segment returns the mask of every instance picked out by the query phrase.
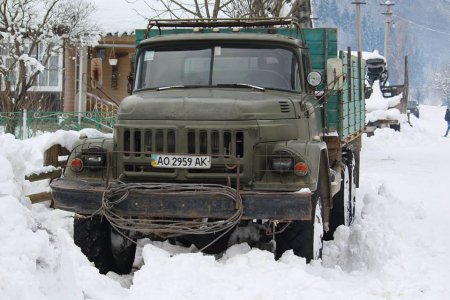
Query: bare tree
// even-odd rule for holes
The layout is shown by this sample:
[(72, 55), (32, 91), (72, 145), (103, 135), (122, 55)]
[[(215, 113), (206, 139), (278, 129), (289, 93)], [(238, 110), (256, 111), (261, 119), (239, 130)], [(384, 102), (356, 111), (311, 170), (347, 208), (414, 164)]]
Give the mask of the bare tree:
[(390, 76), (390, 80), (389, 80), (391, 84), (401, 84), (404, 80), (405, 74), (405, 56), (412, 57), (417, 48), (417, 42), (413, 35), (411, 35), (410, 24), (401, 20), (397, 20), (394, 25), (393, 31), (392, 46), (390, 49), (389, 57), (386, 57), (389, 65), (388, 68)]
[(443, 95), (446, 99), (446, 103), (447, 107), (450, 107), (450, 62), (446, 63), (448, 64), (445, 64), (441, 71), (435, 74), (433, 86), (436, 90), (443, 94)]
[[(0, 93), (0, 107), (3, 112), (12, 112), (34, 106), (30, 99), (35, 98), (29, 96), (30, 90), (35, 84), (39, 74), (45, 70), (51, 57), (58, 54), (65, 43), (89, 43), (95, 34), (96, 26), (89, 23), (88, 18), (93, 9), (93, 4), (82, 0), (1, 0), (0, 5), (0, 74), (1, 78)], [(14, 122), (6, 125), (6, 132), (13, 132), (15, 128)]]
[(151, 12), (152, 17), (158, 18), (163, 17), (167, 17), (175, 19), (186, 18), (194, 18), (198, 19), (213, 18), (218, 18), (220, 11), (233, 2), (232, 0), (195, 0), (191, 1), (177, 0), (163, 0), (159, 1), (153, 0), (143, 0), (149, 8)]
[(310, 0), (218, 0), (194, 0), (190, 1), (176, 0), (164, 0), (160, 1), (152, 0), (144, 0), (151, 11), (152, 18), (167, 17), (175, 19), (186, 18), (204, 19), (209, 18), (227, 17), (234, 18), (241, 18), (268, 17), (293, 16), (301, 18), (304, 11), (309, 18), (311, 11)]
[(250, 18), (257, 17), (265, 17), (269, 16), (276, 17), (282, 16), (282, 8), (286, 5), (292, 2), (289, 0), (242, 0), (238, 1), (234, 1), (229, 5), (225, 6), (222, 13), (228, 17), (238, 18), (241, 17), (246, 17)]

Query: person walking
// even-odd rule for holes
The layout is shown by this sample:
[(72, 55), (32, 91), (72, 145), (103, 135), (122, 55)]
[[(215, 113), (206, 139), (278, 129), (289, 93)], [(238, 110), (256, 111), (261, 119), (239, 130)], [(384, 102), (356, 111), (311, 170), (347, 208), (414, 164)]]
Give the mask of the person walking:
[(447, 121), (447, 130), (444, 136), (445, 137), (447, 137), (448, 134), (450, 129), (450, 109), (448, 108), (447, 108), (445, 116), (445, 121)]

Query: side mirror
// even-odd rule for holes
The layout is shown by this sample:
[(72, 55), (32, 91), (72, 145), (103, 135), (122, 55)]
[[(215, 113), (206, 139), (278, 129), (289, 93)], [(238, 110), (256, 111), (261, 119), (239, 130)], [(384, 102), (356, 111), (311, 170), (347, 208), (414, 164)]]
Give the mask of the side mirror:
[(327, 85), (328, 89), (339, 90), (341, 90), (343, 87), (344, 78), (343, 73), (343, 67), (342, 60), (341, 60), (337, 58), (332, 58), (327, 60)]
[(127, 77), (127, 82), (128, 80), (127, 87), (127, 91), (129, 95), (131, 95), (133, 91), (134, 80), (134, 76), (133, 72), (130, 72), (128, 76)]

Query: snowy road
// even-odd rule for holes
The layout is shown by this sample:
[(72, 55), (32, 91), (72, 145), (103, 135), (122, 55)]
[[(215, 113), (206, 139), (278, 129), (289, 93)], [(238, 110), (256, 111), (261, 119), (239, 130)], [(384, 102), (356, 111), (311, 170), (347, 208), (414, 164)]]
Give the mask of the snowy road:
[(0, 214), (0, 299), (247, 299), (448, 299), (450, 276), (450, 199), (449, 195), (450, 139), (441, 137), (445, 130), (444, 108), (423, 106), (420, 120), (413, 119), (414, 128), (406, 127), (399, 133), (388, 129), (378, 130), (373, 137), (363, 139), (361, 185), (357, 192), (357, 218), (352, 226), (338, 228), (334, 241), (325, 242), (323, 261), (306, 265), (304, 260), (288, 252), (278, 261), (274, 261), (272, 253), (250, 248), (245, 243), (232, 247), (220, 259), (196, 253), (189, 253), (189, 249), (143, 240), (134, 266), (139, 267), (133, 276), (99, 275), (71, 240), (71, 214), (56, 210), (50, 210), (43, 205), (30, 206), (22, 195), (47, 188), (41, 184), (37, 186), (24, 181), (24, 175), (42, 164), (42, 152), (51, 142), (60, 141), (70, 144), (77, 138), (75, 134), (60, 133), (47, 135), (22, 142), (5, 135), (0, 135)]

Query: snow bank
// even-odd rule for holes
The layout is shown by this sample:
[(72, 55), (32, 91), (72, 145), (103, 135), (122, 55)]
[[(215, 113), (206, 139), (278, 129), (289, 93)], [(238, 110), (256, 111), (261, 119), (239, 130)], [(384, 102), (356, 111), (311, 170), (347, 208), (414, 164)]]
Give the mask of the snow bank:
[(125, 291), (119, 289), (119, 285), (105, 277), (98, 275), (98, 270), (91, 266), (87, 260), (73, 243), (72, 239), (66, 231), (61, 229), (51, 230), (42, 226), (34, 217), (32, 212), (18, 202), (17, 198), (10, 196), (0, 196), (0, 211), (3, 212), (0, 216), (0, 265), (0, 293), (3, 299), (82, 299), (86, 297), (91, 297), (101, 299), (108, 299), (112, 296), (125, 295)]
[(147, 245), (142, 252), (145, 264), (134, 276), (133, 285), (130, 290), (130, 296), (126, 299), (134, 299), (149, 298), (148, 290), (153, 291), (150, 299), (289, 299), (300, 299), (315, 290), (320, 291), (323, 296), (319, 298), (333, 297), (333, 293), (327, 286), (327, 280), (314, 275), (314, 270), (320, 271), (320, 264), (307, 266), (304, 259), (293, 255), (292, 251), (285, 254), (281, 260), (277, 262), (273, 259), (273, 253), (256, 249), (252, 250), (246, 245), (237, 245), (231, 248), (227, 252), (235, 252), (234, 255), (225, 254), (228, 258), (221, 260), (215, 260), (213, 256), (206, 256), (199, 253), (191, 254), (180, 254), (173, 256), (168, 252), (152, 245)]
[(38, 204), (31, 207), (29, 201), (24, 197), (32, 188), (30, 183), (24, 180), (24, 176), (34, 168), (42, 167), (43, 151), (51, 145), (59, 143), (69, 148), (78, 137), (78, 133), (61, 131), (24, 141), (17, 140), (11, 135), (6, 134), (0, 135), (0, 207), (0, 299), (7, 299), (120, 299), (127, 295), (127, 291), (121, 288), (119, 283), (107, 277), (99, 275), (98, 270), (92, 266), (81, 252), (74, 244), (70, 235), (72, 220), (71, 214), (56, 210), (50, 210), (43, 204)]
[(38, 167), (44, 144), (71, 142), (71, 133), (60, 133), (20, 142), (7, 135), (0, 135), (0, 163), (5, 167), (0, 170), (0, 182), (8, 182), (0, 198), (0, 299), (9, 299), (236, 299), (447, 299), (450, 292), (448, 267), (450, 263), (450, 242), (448, 235), (450, 208), (447, 183), (449, 166), (450, 140), (441, 136), (445, 131), (444, 108), (422, 106), (420, 119), (412, 119), (412, 126), (405, 126), (400, 133), (386, 128), (377, 130), (372, 138), (364, 137), (361, 158), (361, 185), (357, 192), (357, 209), (355, 222), (349, 227), (338, 227), (333, 241), (325, 242), (322, 262), (318, 261), (309, 264), (289, 251), (277, 262), (269, 252), (251, 248), (246, 244), (234, 245), (219, 258), (196, 253), (194, 248), (186, 248), (145, 239), (139, 241), (135, 266), (138, 270), (131, 275), (120, 276), (115, 274), (101, 275), (88, 262), (70, 238), (72, 233), (71, 214), (57, 210), (49, 210), (44, 204), (34, 205), (31, 210), (19, 202), (27, 185), (22, 176), (29, 165)]

